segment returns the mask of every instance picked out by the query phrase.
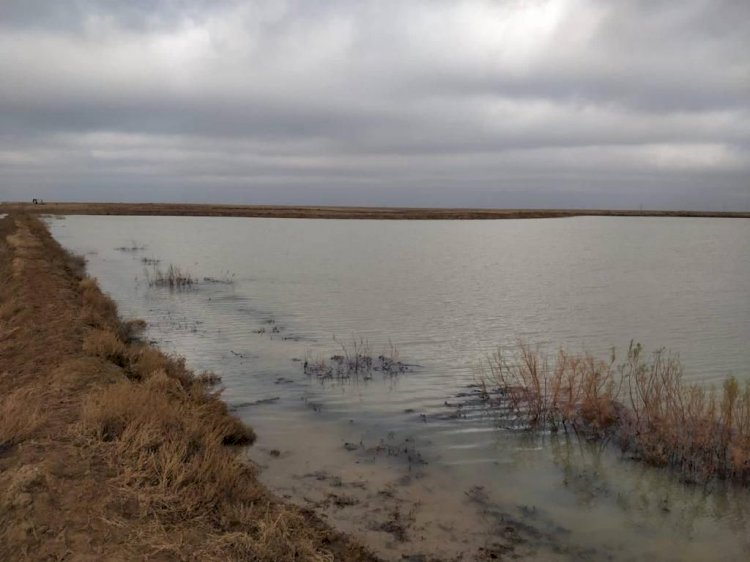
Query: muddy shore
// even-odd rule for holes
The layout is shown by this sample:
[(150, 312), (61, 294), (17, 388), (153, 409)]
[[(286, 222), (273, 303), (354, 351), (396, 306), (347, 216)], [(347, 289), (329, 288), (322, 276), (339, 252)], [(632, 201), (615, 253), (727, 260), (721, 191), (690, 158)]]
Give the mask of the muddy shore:
[(603, 209), (494, 209), (363, 207), (238, 205), (145, 203), (96, 203), (92, 202), (48, 203), (37, 205), (30, 203), (9, 202), (0, 204), (0, 213), (22, 212), (40, 214), (103, 215), (217, 216), (284, 218), (352, 219), (405, 220), (471, 220), (494, 219), (549, 218), (581, 216), (701, 217), (728, 218), (750, 218), (750, 212), (685, 211), (681, 210), (625, 210)]
[[(63, 251), (37, 218), (14, 213), (0, 220), (0, 560), (337, 560), (370, 561), (377, 558), (352, 538), (335, 531), (312, 512), (280, 501), (259, 484), (255, 469), (243, 460), (242, 451), (256, 439), (252, 430), (233, 416), (214, 391), (216, 381), (209, 373), (199, 377), (188, 370), (180, 359), (167, 356), (137, 338), (139, 323), (122, 321), (113, 302), (85, 274), (83, 261)], [(51, 205), (40, 208), (49, 213)]]

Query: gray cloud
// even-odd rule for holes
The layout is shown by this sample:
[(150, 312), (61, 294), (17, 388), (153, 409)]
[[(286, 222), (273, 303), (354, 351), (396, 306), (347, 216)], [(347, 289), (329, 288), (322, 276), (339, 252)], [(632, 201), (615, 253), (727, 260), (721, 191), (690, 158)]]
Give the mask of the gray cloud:
[(750, 4), (744, 0), (626, 1), (563, 0), (389, 1), (224, 1), (112, 2), (84, 0), (69, 3), (5, 0), (0, 6), (0, 199), (27, 199), (36, 194), (48, 199), (163, 200), (352, 204), (534, 206), (638, 206), (700, 208), (749, 208), (750, 199)]

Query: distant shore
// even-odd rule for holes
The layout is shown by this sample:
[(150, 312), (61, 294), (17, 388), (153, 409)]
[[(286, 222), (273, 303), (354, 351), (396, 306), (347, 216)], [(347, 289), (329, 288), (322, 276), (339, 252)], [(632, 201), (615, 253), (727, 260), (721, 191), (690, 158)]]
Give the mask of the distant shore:
[(0, 213), (22, 212), (44, 214), (77, 215), (145, 215), (168, 216), (207, 216), (335, 219), (416, 220), (483, 220), (500, 219), (555, 218), (582, 216), (672, 217), (749, 218), (750, 212), (691, 211), (679, 210), (630, 210), (608, 209), (500, 209), (369, 207), (237, 205), (153, 203), (88, 203), (84, 202), (66, 203), (57, 202), (40, 204), (13, 202), (0, 204)]

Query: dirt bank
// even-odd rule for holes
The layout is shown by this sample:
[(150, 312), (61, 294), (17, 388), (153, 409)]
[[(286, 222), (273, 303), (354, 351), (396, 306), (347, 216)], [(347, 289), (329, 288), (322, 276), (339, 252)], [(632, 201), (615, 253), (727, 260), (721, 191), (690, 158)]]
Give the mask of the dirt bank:
[(750, 212), (683, 211), (679, 210), (661, 211), (590, 209), (491, 209), (435, 208), (357, 207), (226, 205), (204, 204), (129, 203), (46, 203), (42, 205), (27, 203), (0, 203), (0, 213), (18, 212), (54, 214), (123, 215), (208, 216), (222, 216), (288, 218), (363, 219), (396, 220), (467, 220), (490, 219), (548, 218), (579, 216), (622, 216), (750, 218)]
[(65, 253), (38, 219), (24, 215), (12, 215), (0, 220), (0, 560), (376, 560), (353, 540), (330, 529), (309, 511), (282, 503), (257, 483), (255, 471), (241, 460), (241, 449), (254, 441), (254, 432), (228, 413), (226, 406), (213, 391), (211, 376), (193, 376), (180, 360), (166, 356), (134, 338), (139, 325), (120, 321), (114, 303), (101, 293), (94, 280), (85, 278), (83, 261)]

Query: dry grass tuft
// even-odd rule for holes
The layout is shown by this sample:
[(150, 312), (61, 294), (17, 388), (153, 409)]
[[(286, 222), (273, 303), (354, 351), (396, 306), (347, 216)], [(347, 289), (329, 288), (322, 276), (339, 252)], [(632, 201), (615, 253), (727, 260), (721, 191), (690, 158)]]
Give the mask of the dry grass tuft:
[(164, 373), (158, 373), (142, 384), (125, 380), (106, 388), (94, 395), (84, 406), (82, 421), (84, 431), (104, 441), (113, 443), (118, 459), (129, 461), (125, 463), (124, 480), (138, 490), (156, 487), (159, 492), (153, 506), (160, 505), (162, 510), (179, 509), (188, 514), (194, 513), (219, 498), (229, 498), (241, 491), (246, 492), (243, 486), (255, 486), (254, 482), (241, 483), (238, 477), (250, 470), (230, 450), (222, 446), (224, 435), (224, 426), (202, 412), (196, 411), (196, 406), (178, 382), (171, 379)]
[(511, 353), (500, 351), (489, 360), (489, 372), (483, 383), (495, 386), (500, 398), (493, 398), (485, 392), (488, 401), (509, 411), (511, 424), (532, 429), (569, 430), (593, 439), (612, 439), (625, 451), (634, 457), (654, 465), (675, 467), (688, 481), (705, 481), (715, 477), (750, 483), (750, 381), (742, 387), (733, 376), (725, 380), (720, 395), (714, 389), (683, 382), (681, 364), (677, 358), (662, 349), (654, 352), (651, 361), (645, 361), (640, 344), (631, 343), (626, 360), (617, 366), (614, 352), (609, 361), (599, 360), (588, 354), (575, 355), (560, 349), (555, 359), (522, 343)]
[(127, 361), (127, 349), (125, 345), (114, 332), (100, 329), (93, 329), (84, 337), (83, 346), (83, 350), (86, 354), (108, 360), (119, 366), (125, 366)]
[(95, 278), (85, 278), (80, 281), (79, 286), (81, 293), (82, 302), (81, 313), (81, 319), (86, 325), (106, 329), (117, 330), (119, 326), (119, 322), (117, 318), (117, 308), (114, 302), (101, 291)]
[[(311, 562), (333, 562), (338, 559), (330, 552), (322, 551), (315, 546), (315, 536), (305, 532), (307, 521), (300, 514), (287, 510), (275, 510), (269, 507), (265, 517), (257, 518), (253, 516), (253, 509), (241, 504), (236, 508), (232, 517), (234, 526), (241, 527), (252, 521), (252, 532), (229, 532), (215, 538), (207, 547), (208, 552), (215, 548), (217, 552), (229, 552), (234, 560), (303, 560)], [(289, 545), (294, 545), (290, 550)]]
[[(195, 389), (186, 390), (181, 383), (160, 370), (142, 382), (123, 381), (105, 387), (93, 394), (84, 406), (81, 424), (82, 434), (108, 448), (114, 465), (118, 470), (119, 485), (134, 497), (142, 516), (155, 517), (159, 527), (166, 528), (192, 521), (197, 525), (209, 524), (217, 531), (206, 544), (200, 546), (202, 557), (215, 559), (298, 560), (333, 560), (332, 555), (321, 548), (318, 533), (299, 512), (273, 502), (258, 484), (252, 468), (240, 460), (226, 444), (236, 439), (240, 421), (231, 422), (222, 403)], [(244, 427), (245, 441), (255, 439), (251, 429)]]
[(143, 331), (146, 329), (146, 322), (141, 319), (133, 319), (122, 322), (118, 335), (125, 343), (132, 343), (138, 340)]
[(34, 387), (22, 387), (0, 398), (0, 449), (12, 446), (22, 442), (33, 436), (35, 432), (44, 422), (46, 417), (42, 408), (41, 389)]
[(155, 348), (145, 345), (131, 346), (129, 353), (129, 373), (131, 377), (137, 380), (147, 380), (153, 374), (159, 372), (164, 372), (171, 378), (179, 381), (183, 388), (188, 389), (196, 383), (196, 378), (192, 372), (186, 367), (184, 358), (180, 357), (174, 357), (166, 355)]

